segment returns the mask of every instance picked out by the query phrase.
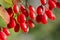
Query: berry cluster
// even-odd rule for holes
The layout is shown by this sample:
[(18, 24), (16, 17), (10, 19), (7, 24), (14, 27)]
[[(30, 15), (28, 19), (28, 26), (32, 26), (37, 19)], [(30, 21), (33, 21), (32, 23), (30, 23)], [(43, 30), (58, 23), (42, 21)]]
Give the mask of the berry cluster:
[(0, 27), (0, 40), (7, 40), (7, 36), (10, 36), (10, 32), (8, 28), (3, 28), (3, 29), (2, 31)]
[[(20, 7), (17, 4), (14, 4), (13, 9), (11, 8), (6, 9), (10, 17), (10, 21), (9, 24), (7, 25), (7, 28), (0, 28), (0, 40), (7, 40), (6, 34), (8, 36), (10, 35), (10, 32), (9, 31), (10, 28), (14, 28), (14, 30), (15, 32), (19, 32), (20, 28), (22, 29), (24, 32), (29, 32), (29, 27), (31, 28), (34, 28), (35, 27), (34, 21), (36, 21), (37, 23), (43, 23), (43, 24), (47, 24), (48, 23), (48, 17), (49, 19), (54, 20), (56, 19), (56, 17), (53, 12), (52, 12), (54, 8), (58, 7), (58, 8), (60, 8), (60, 3), (58, 2), (58, 0), (49, 0), (47, 1), (47, 0), (40, 0), (41, 4), (40, 6), (37, 7), (37, 10), (31, 5), (28, 6), (28, 8), (25, 7), (25, 5), (21, 4)], [(28, 27), (28, 26), (30, 26)], [(2, 29), (4, 29), (2, 30)]]

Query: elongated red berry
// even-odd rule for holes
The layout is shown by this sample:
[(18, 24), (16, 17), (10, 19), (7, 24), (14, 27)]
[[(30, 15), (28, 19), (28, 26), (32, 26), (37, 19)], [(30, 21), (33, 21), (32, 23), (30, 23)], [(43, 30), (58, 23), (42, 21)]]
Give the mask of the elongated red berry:
[(50, 8), (53, 9), (57, 6), (56, 5), (54, 1), (50, 0), (48, 2)]
[(15, 32), (19, 32), (20, 28), (20, 25), (18, 24), (17, 23), (14, 29)]
[(16, 25), (16, 21), (13, 17), (12, 19), (11, 17), (10, 22), (8, 25), (8, 28), (14, 28)]
[(46, 14), (48, 17), (49, 18), (52, 20), (55, 20), (56, 18), (56, 17), (51, 10), (47, 10), (46, 13)]
[(56, 4), (59, 9), (60, 9), (60, 3), (58, 1)]
[(34, 20), (36, 17), (35, 13), (32, 11), (31, 10), (30, 14), (29, 14), (31, 19)]
[(0, 31), (0, 36), (1, 40), (7, 40), (7, 38), (6, 34), (2, 31)]
[(29, 28), (26, 23), (21, 23), (20, 25), (22, 30), (27, 33), (28, 31), (29, 33)]
[(37, 10), (37, 14), (40, 15), (42, 15), (43, 7), (42, 6), (38, 6)]
[(27, 10), (25, 9), (21, 12), (27, 17), (29, 16), (29, 15)]
[(43, 15), (42, 16), (42, 20), (41, 20), (43, 24), (47, 24), (48, 23), (48, 19), (46, 14), (45, 14)]
[(35, 13), (36, 12), (34, 7), (33, 6), (29, 6), (29, 10), (30, 14), (29, 14), (31, 19), (34, 20), (36, 16)]
[(22, 5), (21, 4), (20, 9), (23, 13), (24, 9), (26, 9), (24, 5)]
[(3, 32), (8, 36), (10, 35), (10, 32), (8, 28), (3, 28)]
[(46, 4), (46, 0), (41, 0), (42, 5), (45, 5)]
[(30, 13), (31, 11), (35, 13), (36, 12), (34, 7), (33, 6), (29, 6)]
[(42, 16), (43, 15), (37, 15), (36, 18), (36, 22), (39, 23), (41, 22)]
[(2, 40), (1, 37), (0, 40)]
[(13, 17), (14, 14), (12, 8), (7, 8), (9, 9), (6, 9), (11, 19), (12, 16)]
[(14, 4), (13, 9), (16, 14), (19, 13), (19, 8), (17, 4)]
[(17, 19), (19, 23), (25, 23), (26, 22), (26, 18), (24, 14), (20, 14)]
[(27, 18), (29, 16), (28, 12), (25, 7), (26, 6), (22, 5), (20, 6), (20, 10)]
[(35, 26), (34, 22), (32, 20), (28, 20), (28, 25), (29, 23), (30, 28), (34, 28)]

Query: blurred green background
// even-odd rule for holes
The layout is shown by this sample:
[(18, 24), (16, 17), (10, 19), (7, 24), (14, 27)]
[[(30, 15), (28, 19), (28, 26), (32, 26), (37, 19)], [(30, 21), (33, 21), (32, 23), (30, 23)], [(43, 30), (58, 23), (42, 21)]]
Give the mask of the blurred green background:
[[(36, 22), (35, 26), (36, 25), (34, 29), (30, 29), (29, 33), (26, 33), (22, 32), (21, 28), (20, 31), (21, 32), (15, 33), (13, 29), (10, 29), (11, 34), (12, 35), (7, 38), (10, 40), (60, 40), (60, 9), (56, 8), (53, 10), (53, 11), (57, 18), (55, 21), (53, 21), (49, 19), (48, 22), (49, 20), (48, 24), (43, 25), (45, 24), (37, 24)], [(36, 8), (40, 5), (40, 1), (38, 0), (29, 0), (29, 3), (35, 7)], [(0, 4), (1, 2), (1, 0), (0, 0)], [(25, 1), (26, 0), (24, 0), (24, 1)], [(0, 20), (0, 22), (1, 22), (1, 21)]]

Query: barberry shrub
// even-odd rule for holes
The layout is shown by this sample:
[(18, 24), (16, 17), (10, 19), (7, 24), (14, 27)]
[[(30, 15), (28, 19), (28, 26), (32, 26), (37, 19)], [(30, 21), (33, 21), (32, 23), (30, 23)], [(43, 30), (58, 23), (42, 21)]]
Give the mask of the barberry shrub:
[[(0, 9), (1, 9), (0, 11), (0, 15), (4, 20), (6, 23), (7, 24), (3, 27), (4, 26), (0, 25), (0, 40), (8, 40), (7, 36), (10, 36), (11, 35), (10, 30), (10, 29), (14, 29), (14, 32), (19, 32), (21, 30), (26, 33), (28, 33), (31, 27), (32, 29), (36, 27), (35, 24), (37, 23), (38, 24), (42, 23), (43, 24), (48, 24), (49, 23), (48, 19), (52, 20), (52, 21), (56, 20), (56, 17), (53, 11), (55, 8), (60, 8), (60, 2), (57, 0), (47, 0), (49, 1), (45, 0), (39, 0), (41, 5), (39, 5), (39, 6), (35, 8), (34, 6), (29, 4), (28, 0), (26, 0), (26, 5), (24, 5), (22, 1), (24, 0), (18, 1), (20, 0), (12, 0), (10, 3), (8, 0), (6, 1), (7, 0), (3, 1), (7, 3), (4, 3), (7, 5), (5, 6), (2, 4), (0, 4)], [(12, 3), (12, 1), (13, 1), (13, 2)], [(10, 4), (10, 5), (9, 6), (9, 4)], [(36, 10), (36, 8), (37, 8), (37, 9)], [(5, 26), (6, 26), (6, 27), (5, 28)]]

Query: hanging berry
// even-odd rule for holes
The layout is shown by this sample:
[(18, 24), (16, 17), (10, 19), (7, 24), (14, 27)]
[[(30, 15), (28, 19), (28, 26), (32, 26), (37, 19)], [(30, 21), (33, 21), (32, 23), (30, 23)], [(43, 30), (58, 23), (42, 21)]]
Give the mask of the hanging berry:
[(26, 22), (26, 18), (24, 14), (20, 14), (17, 19), (19, 23), (23, 23)]
[(28, 25), (29, 23), (30, 28), (34, 28), (35, 26), (34, 22), (32, 20), (28, 20)]
[(19, 32), (20, 28), (20, 25), (18, 24), (17, 23), (14, 29), (15, 32)]
[(7, 38), (6, 34), (2, 31), (0, 31), (0, 39), (3, 40), (7, 40)]
[(43, 7), (42, 6), (38, 6), (37, 10), (37, 14), (40, 15), (42, 15)]
[(14, 5), (13, 9), (16, 14), (19, 13), (19, 9), (17, 4), (14, 4)]
[(49, 18), (52, 20), (55, 20), (56, 18), (56, 17), (51, 10), (47, 10), (46, 13), (46, 14), (48, 17)]
[(55, 2), (51, 0), (48, 1), (49, 7), (51, 10), (55, 8), (56, 6)]
[(48, 23), (48, 19), (46, 14), (45, 14), (43, 15), (42, 16), (42, 20), (41, 20), (43, 24), (47, 24)]
[(46, 4), (46, 0), (41, 0), (41, 4), (44, 5)]
[(28, 31), (29, 33), (29, 28), (26, 23), (21, 23), (20, 25), (22, 30), (27, 33)]
[(8, 25), (8, 28), (14, 28), (16, 25), (16, 21), (13, 17), (12, 19), (11, 17), (10, 22)]
[(37, 15), (36, 18), (36, 22), (39, 23), (41, 22), (42, 16), (43, 15)]
[(10, 35), (10, 32), (8, 28), (3, 28), (3, 32), (8, 36)]

